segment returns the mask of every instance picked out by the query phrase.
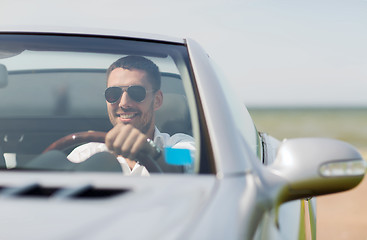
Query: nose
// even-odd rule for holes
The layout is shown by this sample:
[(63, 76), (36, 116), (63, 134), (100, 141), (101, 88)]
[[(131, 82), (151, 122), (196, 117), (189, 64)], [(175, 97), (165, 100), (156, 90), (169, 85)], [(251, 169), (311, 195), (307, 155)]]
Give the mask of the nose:
[(120, 98), (119, 107), (125, 107), (123, 108), (130, 107), (131, 105), (132, 100), (130, 99), (126, 90), (123, 90), (123, 92)]

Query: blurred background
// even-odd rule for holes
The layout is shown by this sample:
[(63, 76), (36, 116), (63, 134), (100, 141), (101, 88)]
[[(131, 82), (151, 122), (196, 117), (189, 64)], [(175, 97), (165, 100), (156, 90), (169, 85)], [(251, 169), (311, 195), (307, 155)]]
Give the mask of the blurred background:
[(366, 146), (367, 140), (367, 108), (357, 108), (351, 107), (347, 108), (343, 107), (320, 107), (322, 108), (316, 107), (280, 108), (250, 108), (249, 110), (256, 124), (259, 131), (266, 132), (279, 139), (302, 137), (327, 137), (334, 138), (348, 142), (352, 144), (358, 148), (367, 160), (367, 150)]
[[(199, 42), (220, 67), (223, 74), (239, 96), (239, 100), (247, 105), (259, 131), (267, 132), (279, 139), (310, 136), (335, 138), (346, 141), (358, 147), (367, 159), (367, 46), (367, 0), (175, 0), (137, 0), (133, 1), (119, 0), (91, 1), (82, 0), (46, 1), (41, 0), (27, 1), (1, 0), (0, 17), (0, 24), (21, 25), (29, 24), (34, 25), (73, 26), (120, 29), (129, 31), (154, 33), (173, 36), (192, 38)], [(362, 184), (349, 198), (342, 195), (321, 198), (319, 206), (320, 239), (366, 239), (367, 213), (363, 201), (366, 195)], [(357, 221), (355, 215), (364, 216)], [(352, 205), (356, 208), (341, 207)]]

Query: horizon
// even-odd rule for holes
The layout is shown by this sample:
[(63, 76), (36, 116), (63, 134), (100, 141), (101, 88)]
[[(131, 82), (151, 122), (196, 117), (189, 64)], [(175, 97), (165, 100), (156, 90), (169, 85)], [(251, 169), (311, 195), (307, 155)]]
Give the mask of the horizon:
[(246, 107), (249, 111), (254, 110), (264, 110), (268, 111), (275, 110), (303, 110), (308, 111), (306, 110), (315, 111), (320, 110), (320, 111), (324, 110), (333, 111), (333, 110), (338, 111), (362, 111), (367, 110), (367, 106), (339, 106), (337, 105), (323, 106), (307, 105), (309, 106), (303, 105), (296, 105), (298, 106), (292, 105), (294, 106), (288, 105), (278, 105), (274, 106), (270, 105), (249, 105), (251, 106), (246, 105)]

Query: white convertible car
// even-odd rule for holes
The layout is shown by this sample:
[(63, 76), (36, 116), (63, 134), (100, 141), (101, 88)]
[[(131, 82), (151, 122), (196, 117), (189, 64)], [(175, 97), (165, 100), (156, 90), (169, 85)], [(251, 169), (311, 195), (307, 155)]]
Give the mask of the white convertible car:
[[(315, 196), (348, 190), (358, 185), (365, 173), (364, 160), (354, 147), (338, 140), (317, 138), (289, 139), (281, 142), (267, 135), (258, 132), (247, 110), (233, 94), (226, 80), (216, 73), (217, 69), (203, 49), (194, 40), (112, 31), (50, 29), (2, 28), (0, 34), (0, 239), (197, 239), (302, 239), (306, 236), (316, 238)], [(171, 139), (183, 135), (192, 140), (190, 147), (160, 144), (150, 141), (149, 150), (134, 159), (146, 173), (128, 167), (104, 146), (105, 134), (112, 128), (106, 106), (118, 102), (123, 95), (141, 105), (151, 92), (137, 85), (111, 88), (106, 87), (106, 71), (113, 62), (127, 56), (137, 56), (149, 60), (159, 67), (163, 105), (155, 111), (155, 126), (160, 132), (169, 134)], [(102, 147), (80, 162), (71, 161), (70, 154), (77, 146), (91, 143)]]

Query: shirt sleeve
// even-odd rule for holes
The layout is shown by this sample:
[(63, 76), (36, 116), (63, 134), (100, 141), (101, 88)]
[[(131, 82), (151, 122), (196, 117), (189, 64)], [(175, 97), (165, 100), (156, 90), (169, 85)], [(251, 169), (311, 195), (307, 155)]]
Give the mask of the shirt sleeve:
[(78, 163), (82, 162), (86, 160), (93, 155), (100, 152), (108, 151), (107, 147), (104, 143), (90, 142), (91, 143), (84, 144), (75, 148), (67, 157), (69, 161), (76, 163)]

